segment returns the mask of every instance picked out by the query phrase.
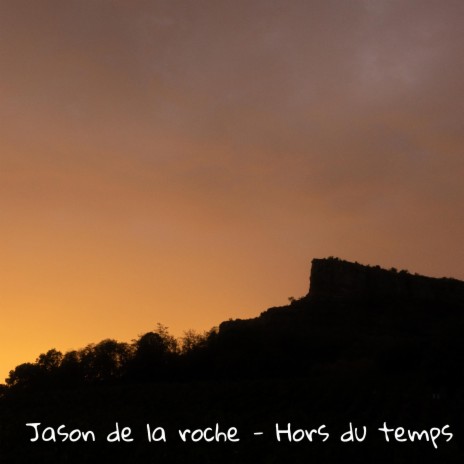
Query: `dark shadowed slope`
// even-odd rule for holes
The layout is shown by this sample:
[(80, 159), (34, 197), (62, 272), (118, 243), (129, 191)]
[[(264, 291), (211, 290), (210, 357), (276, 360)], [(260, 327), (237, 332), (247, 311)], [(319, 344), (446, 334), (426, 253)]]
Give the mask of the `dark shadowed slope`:
[[(222, 322), (219, 329), (200, 335), (189, 332), (182, 342), (175, 340), (162, 325), (129, 344), (108, 340), (64, 355), (53, 349), (39, 357), (36, 362), (19, 366), (11, 373), (1, 401), (0, 455), (8, 462), (134, 462), (219, 462), (269, 463), (276, 462), (425, 462), (448, 463), (460, 462), (464, 456), (464, 373), (462, 360), (464, 355), (464, 283), (453, 279), (435, 279), (330, 258), (313, 261), (309, 294), (284, 307), (271, 308), (254, 319)], [(138, 438), (131, 444), (109, 445), (104, 439), (90, 444), (54, 443), (30, 443), (31, 432), (23, 425), (27, 422), (90, 428), (102, 438), (117, 421), (132, 427)], [(442, 436), (437, 450), (429, 440), (418, 443), (384, 443), (377, 430), (384, 422), (421, 431), (448, 425), (454, 436), (448, 444)], [(180, 443), (176, 430), (183, 427), (211, 426), (218, 422), (239, 428), (242, 438), (238, 444)], [(325, 424), (333, 437), (328, 443), (277, 443), (275, 437), (275, 423), (312, 428)], [(342, 445), (336, 439), (350, 422), (367, 426), (371, 432), (363, 444)], [(170, 437), (167, 443), (148, 444), (143, 433), (148, 422), (166, 427)], [(253, 438), (252, 431), (264, 430), (262, 439)]]

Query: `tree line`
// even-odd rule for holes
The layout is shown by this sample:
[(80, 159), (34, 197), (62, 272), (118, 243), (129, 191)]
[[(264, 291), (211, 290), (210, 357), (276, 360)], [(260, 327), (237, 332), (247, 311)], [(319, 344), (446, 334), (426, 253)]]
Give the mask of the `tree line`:
[(96, 344), (90, 344), (79, 350), (74, 350), (63, 353), (55, 349), (51, 349), (37, 357), (36, 361), (20, 364), (10, 371), (1, 391), (49, 388), (61, 388), (87, 385), (168, 380), (181, 380), (187, 377), (191, 377), (194, 370), (201, 369), (201, 364), (208, 347), (212, 345), (217, 334), (216, 328), (201, 334), (190, 329), (179, 339), (172, 336), (164, 325), (158, 324), (156, 329), (140, 336), (130, 343), (120, 342), (113, 339), (106, 339)]

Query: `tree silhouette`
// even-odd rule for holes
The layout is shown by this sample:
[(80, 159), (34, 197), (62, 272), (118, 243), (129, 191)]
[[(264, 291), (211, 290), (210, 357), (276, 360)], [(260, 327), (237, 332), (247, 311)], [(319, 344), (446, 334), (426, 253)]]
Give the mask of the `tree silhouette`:
[(37, 365), (42, 369), (47, 372), (51, 372), (59, 368), (63, 358), (63, 354), (55, 349), (50, 349), (47, 353), (39, 355), (36, 361)]
[(36, 364), (30, 363), (24, 363), (17, 366), (9, 372), (9, 376), (6, 380), (6, 385), (10, 387), (23, 388), (32, 388), (37, 386), (38, 381), (40, 378), (41, 371), (40, 367)]
[(131, 356), (131, 347), (126, 343), (121, 343), (111, 339), (106, 339), (95, 345), (89, 345), (81, 351), (80, 360), (83, 369), (84, 379), (89, 382), (107, 382), (113, 380), (120, 379), (124, 374), (124, 368)]
[(179, 346), (177, 340), (169, 333), (167, 327), (158, 323), (156, 331), (149, 332), (141, 336), (136, 340), (133, 341), (134, 354), (129, 364), (128, 369), (129, 375), (141, 381), (159, 380), (168, 377), (172, 372), (173, 365), (179, 352)]

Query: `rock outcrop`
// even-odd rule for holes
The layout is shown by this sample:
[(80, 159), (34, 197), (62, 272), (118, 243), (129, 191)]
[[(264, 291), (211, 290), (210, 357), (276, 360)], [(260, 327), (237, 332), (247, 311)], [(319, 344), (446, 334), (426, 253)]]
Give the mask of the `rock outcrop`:
[(337, 258), (327, 258), (325, 259), (313, 259), (311, 269), (309, 298), (320, 300), (377, 300), (382, 299), (395, 300), (399, 299), (421, 301), (451, 303), (464, 303), (464, 281), (448, 278), (433, 278), (401, 271), (383, 269), (378, 266), (367, 266), (342, 260)]

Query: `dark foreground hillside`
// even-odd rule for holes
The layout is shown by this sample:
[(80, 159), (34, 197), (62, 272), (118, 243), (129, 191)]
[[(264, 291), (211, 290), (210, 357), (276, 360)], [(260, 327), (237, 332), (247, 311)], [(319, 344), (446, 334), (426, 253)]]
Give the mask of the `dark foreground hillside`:
[[(2, 462), (127, 462), (153, 463), (158, 462), (246, 463), (369, 462), (394, 463), (426, 462), (447, 463), (461, 462), (463, 454), (462, 396), (437, 400), (418, 385), (407, 385), (395, 379), (377, 386), (367, 383), (358, 384), (333, 376), (332, 381), (303, 379), (281, 380), (276, 379), (220, 383), (210, 382), (168, 383), (108, 387), (39, 393), (2, 404)], [(24, 427), (24, 423), (39, 422), (46, 426), (67, 425), (67, 429), (94, 430), (97, 441), (92, 443), (32, 443), (28, 440), (34, 436), (32, 427)], [(436, 439), (437, 450), (431, 442), (386, 443), (379, 429), (385, 421), (390, 428), (402, 427), (422, 431), (449, 424), (454, 436), (448, 444), (444, 435)], [(238, 429), (239, 443), (182, 443), (177, 429), (214, 427), (217, 422), (223, 431), (233, 426)], [(313, 442), (289, 443), (285, 436), (278, 443), (275, 436), (275, 423), (284, 429), (291, 423), (292, 431), (317, 429), (323, 424), (330, 437), (323, 443), (323, 435), (313, 435)], [(361, 443), (340, 443), (339, 436), (348, 429), (350, 421), (361, 430), (362, 425), (368, 426), (366, 440)], [(116, 422), (122, 427), (131, 426), (134, 443), (106, 443), (106, 437), (114, 428)], [(166, 443), (147, 443), (146, 423), (154, 428), (161, 426), (166, 430)], [(264, 432), (263, 436), (254, 436), (253, 432)]]
[[(129, 346), (108, 340), (77, 352), (63, 354), (53, 351), (40, 356), (36, 362), (19, 366), (11, 373), (0, 400), (0, 462), (118, 462), (325, 463), (357, 462), (404, 463), (424, 462), (457, 463), (464, 458), (463, 330), (464, 326), (463, 283), (452, 279), (434, 279), (329, 259), (313, 262), (310, 293), (286, 307), (272, 308), (254, 320), (224, 322), (220, 328), (201, 337), (190, 337), (180, 349), (164, 330), (147, 334)], [(75, 429), (94, 432), (95, 441), (60, 442), (65, 435), (56, 435), (56, 442), (42, 440), (51, 438), (51, 429), (64, 424), (68, 433)], [(195, 429), (213, 428), (207, 435), (214, 441), (182, 442), (178, 430)], [(107, 436), (114, 428), (131, 427), (133, 441), (108, 443)], [(339, 437), (349, 429), (350, 422), (362, 439), (364, 425), (368, 430), (362, 442), (342, 442)], [(162, 426), (166, 434), (166, 442), (148, 442), (147, 423), (151, 431)], [(219, 443), (213, 439), (217, 423), (221, 433), (235, 426), (237, 433), (224, 443), (224, 435), (219, 434)], [(41, 437), (32, 443), (36, 427)], [(378, 431), (385, 424), (389, 432)], [(276, 428), (282, 431), (277, 441)], [(41, 423), (35, 427), (25, 423)], [(77, 431), (70, 438), (79, 438)]]

